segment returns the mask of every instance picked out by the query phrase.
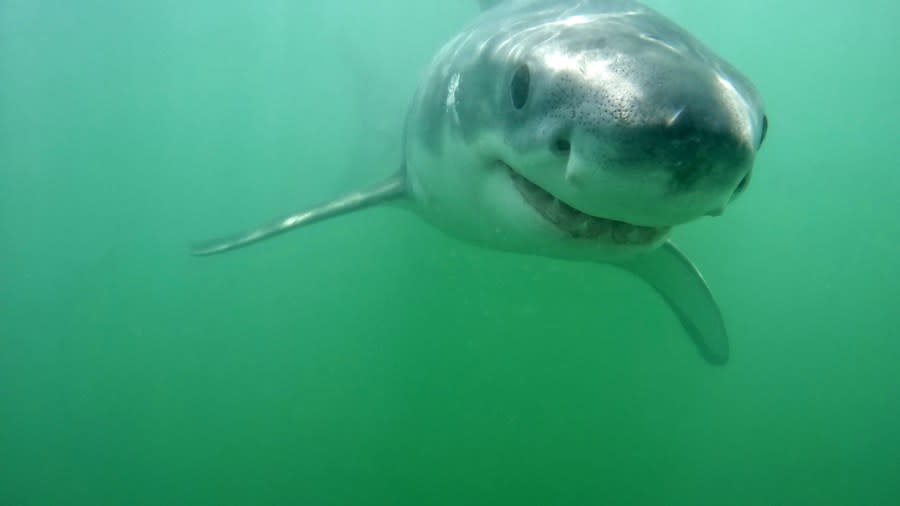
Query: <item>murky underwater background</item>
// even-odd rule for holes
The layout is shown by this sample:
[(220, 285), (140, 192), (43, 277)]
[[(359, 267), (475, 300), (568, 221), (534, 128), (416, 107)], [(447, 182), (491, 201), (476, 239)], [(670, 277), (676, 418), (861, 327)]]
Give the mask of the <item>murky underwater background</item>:
[(900, 35), (897, 2), (655, 0), (650, 4), (678, 21), (751, 76), (766, 98), (771, 128), (749, 191), (722, 216), (681, 228), (674, 237), (702, 269), (721, 303), (732, 337), (733, 359), (726, 368), (709, 368), (696, 354), (672, 313), (646, 285), (611, 267), (502, 254), (457, 243), (400, 209), (380, 208), (294, 233), (231, 255), (201, 259), (187, 255), (188, 241), (228, 232), (378, 180), (398, 167), (402, 115), (422, 70), (440, 44), (476, 13), (475, 2), (105, 1), (0, 0), (0, 505), (207, 504), (367, 504), (900, 505), (900, 214), (897, 128)]

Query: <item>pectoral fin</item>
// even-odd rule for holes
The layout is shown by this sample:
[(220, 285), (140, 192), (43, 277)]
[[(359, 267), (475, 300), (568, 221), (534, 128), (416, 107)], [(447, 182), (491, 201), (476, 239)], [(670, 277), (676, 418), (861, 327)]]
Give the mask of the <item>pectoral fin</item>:
[(708, 363), (715, 365), (725, 365), (729, 358), (729, 341), (721, 312), (700, 272), (686, 256), (670, 241), (648, 254), (639, 256), (617, 265), (638, 276), (654, 287), (677, 315), (683, 326), (687, 330), (699, 352)]
[(202, 242), (191, 246), (192, 255), (205, 256), (226, 252), (270, 238), (295, 228), (389, 201), (405, 197), (407, 193), (407, 186), (403, 171), (370, 190), (352, 193), (319, 206), (283, 217), (247, 231), (234, 235)]

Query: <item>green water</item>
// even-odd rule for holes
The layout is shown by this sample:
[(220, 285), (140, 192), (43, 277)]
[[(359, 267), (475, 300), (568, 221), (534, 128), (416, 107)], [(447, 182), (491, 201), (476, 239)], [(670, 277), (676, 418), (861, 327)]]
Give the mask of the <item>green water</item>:
[(399, 162), (399, 130), (405, 105), (433, 51), (475, 13), (474, 2), (101, 1), (0, 0), (0, 505), (264, 504), (345, 505), (577, 504), (646, 505), (900, 505), (900, 313), (898, 97), (900, 35), (897, 2), (659, 0), (652, 2), (750, 75), (766, 97), (771, 128), (749, 191), (724, 216), (683, 227), (674, 236), (705, 273), (723, 308), (732, 335), (733, 359), (726, 368), (710, 368), (699, 359), (671, 312), (648, 287), (614, 268), (500, 254), (454, 242), (401, 209), (378, 209), (298, 232), (231, 255), (197, 260), (187, 254), (187, 241), (243, 227), (390, 174)]

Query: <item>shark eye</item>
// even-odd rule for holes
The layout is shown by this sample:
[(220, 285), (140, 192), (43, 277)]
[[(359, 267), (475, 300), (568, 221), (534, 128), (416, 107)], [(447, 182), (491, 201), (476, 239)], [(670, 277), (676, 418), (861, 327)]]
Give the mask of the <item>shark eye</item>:
[(762, 125), (762, 130), (759, 144), (761, 147), (764, 141), (765, 141), (768, 129), (768, 120), (766, 115), (764, 115)]
[(518, 68), (513, 77), (510, 84), (511, 99), (514, 107), (520, 110), (524, 107), (529, 97), (531, 76), (530, 75), (530, 70), (527, 64), (523, 64)]

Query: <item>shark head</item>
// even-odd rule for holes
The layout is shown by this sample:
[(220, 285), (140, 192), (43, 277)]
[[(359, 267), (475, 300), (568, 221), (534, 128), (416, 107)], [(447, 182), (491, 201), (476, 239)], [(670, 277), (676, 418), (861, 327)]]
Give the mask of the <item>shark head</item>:
[(506, 3), (483, 14), (438, 54), (409, 114), (407, 163), (413, 190), (445, 227), (490, 246), (559, 255), (574, 252), (596, 258), (625, 256), (653, 249), (664, 241), (673, 227), (707, 215), (719, 215), (748, 186), (755, 156), (765, 137), (767, 121), (760, 96), (747, 78), (679, 27), (645, 6), (626, 1), (562, 2), (528, 1)]

